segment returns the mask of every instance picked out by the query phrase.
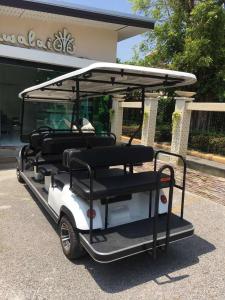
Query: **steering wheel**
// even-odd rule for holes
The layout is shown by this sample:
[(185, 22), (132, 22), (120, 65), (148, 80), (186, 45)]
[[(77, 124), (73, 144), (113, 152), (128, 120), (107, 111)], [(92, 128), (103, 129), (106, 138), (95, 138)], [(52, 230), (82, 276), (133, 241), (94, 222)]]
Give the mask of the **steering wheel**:
[(54, 131), (54, 129), (48, 126), (41, 126), (34, 131), (39, 132), (41, 132), (39, 133), (47, 131), (52, 132)]
[(41, 126), (31, 132), (29, 135), (29, 140), (31, 144), (31, 136), (36, 133), (47, 133), (54, 132), (54, 129), (48, 126)]
[(35, 133), (50, 132), (54, 132), (54, 129), (48, 126), (41, 126), (31, 132), (30, 135), (34, 134)]

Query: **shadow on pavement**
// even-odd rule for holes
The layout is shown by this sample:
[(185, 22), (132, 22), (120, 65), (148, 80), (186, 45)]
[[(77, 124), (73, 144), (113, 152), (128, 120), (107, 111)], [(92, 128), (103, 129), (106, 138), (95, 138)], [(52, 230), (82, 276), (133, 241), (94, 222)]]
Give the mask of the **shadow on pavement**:
[[(79, 260), (71, 262), (75, 265), (83, 265), (103, 291), (110, 293), (117, 293), (147, 282), (152, 281), (159, 285), (167, 284), (179, 281), (189, 277), (189, 272), (188, 267), (198, 263), (199, 261), (199, 256), (206, 254), (215, 250), (215, 246), (207, 241), (196, 235), (169, 245), (169, 249), (167, 254), (159, 250), (157, 259), (153, 260), (152, 256), (148, 252), (126, 258), (122, 260), (107, 264), (101, 264), (96, 262), (88, 255)], [(27, 188), (32, 197), (47, 219), (58, 235), (57, 226), (30, 190)], [(171, 273), (178, 271), (182, 270), (183, 275), (176, 276)]]
[(30, 190), (26, 184), (24, 184), (24, 186), (29, 194), (30, 194), (32, 198), (35, 202), (46, 218), (52, 227), (56, 232), (58, 235), (58, 229), (57, 225), (45, 209), (41, 204), (34, 193)]
[[(74, 262), (74, 264), (83, 264), (97, 283), (105, 292), (112, 293), (117, 293), (147, 282), (152, 281), (159, 285), (171, 283), (182, 280), (190, 276), (188, 270), (183, 270), (184, 269), (199, 262), (199, 256), (215, 250), (215, 246), (198, 236), (195, 235), (189, 238), (170, 245), (169, 249), (167, 254), (159, 251), (157, 259), (155, 260), (147, 253), (137, 255), (115, 262), (108, 264), (100, 264), (94, 261), (88, 256), (79, 261)], [(176, 272), (182, 269), (182, 273), (186, 271), (185, 275), (175, 276), (171, 273)]]

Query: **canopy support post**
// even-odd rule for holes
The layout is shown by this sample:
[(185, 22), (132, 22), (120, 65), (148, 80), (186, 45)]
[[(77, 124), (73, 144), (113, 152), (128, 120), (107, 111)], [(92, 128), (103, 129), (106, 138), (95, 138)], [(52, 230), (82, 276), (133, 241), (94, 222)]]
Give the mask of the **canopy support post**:
[(145, 88), (142, 88), (141, 91), (141, 112), (140, 123), (137, 129), (130, 138), (128, 144), (126, 145), (130, 146), (131, 145), (133, 140), (139, 132), (141, 132), (143, 124), (144, 113), (145, 103)]
[(23, 130), (24, 116), (24, 106), (25, 102), (24, 97), (25, 97), (23, 94), (22, 101), (21, 111), (20, 122), (20, 138), (22, 141)]
[[(78, 78), (76, 78), (76, 96), (75, 101), (73, 107), (73, 111), (71, 125), (71, 131), (73, 130), (74, 120), (76, 123), (77, 128), (79, 128), (79, 110), (80, 104), (79, 106), (80, 96), (80, 83)], [(76, 116), (76, 121), (75, 118), (75, 114)]]

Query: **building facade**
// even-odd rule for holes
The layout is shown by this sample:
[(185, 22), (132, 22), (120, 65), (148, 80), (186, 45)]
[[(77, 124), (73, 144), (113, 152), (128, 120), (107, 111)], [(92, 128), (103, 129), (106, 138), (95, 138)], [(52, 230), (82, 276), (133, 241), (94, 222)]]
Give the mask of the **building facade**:
[(19, 137), (20, 125), (20, 102), (18, 98), (18, 93), (25, 88), (47, 80), (74, 69), (84, 67), (94, 62), (99, 61), (116, 62), (117, 42), (144, 32), (154, 28), (154, 23), (145, 18), (128, 15), (123, 15), (110, 12), (77, 6), (70, 6), (57, 1), (5, 1), (0, 0), (0, 147), (15, 146), (20, 144)]

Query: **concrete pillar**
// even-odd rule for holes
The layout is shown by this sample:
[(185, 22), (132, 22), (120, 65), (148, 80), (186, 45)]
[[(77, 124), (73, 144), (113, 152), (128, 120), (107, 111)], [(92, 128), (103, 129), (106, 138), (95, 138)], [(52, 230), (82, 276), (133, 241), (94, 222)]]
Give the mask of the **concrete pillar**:
[(173, 152), (183, 156), (186, 157), (187, 151), (189, 134), (191, 115), (191, 111), (186, 109), (187, 103), (193, 102), (194, 98), (178, 97), (174, 99), (176, 100), (176, 104), (174, 113), (174, 117), (175, 121), (173, 121), (172, 143), (171, 144), (171, 152)]
[(158, 107), (158, 101), (160, 98), (160, 94), (158, 93), (147, 93), (146, 92), (145, 97), (144, 117), (143, 120), (142, 131), (141, 144), (147, 146), (152, 146), (153, 148), (155, 136), (156, 122), (157, 113)]
[(120, 104), (124, 101), (125, 97), (125, 95), (114, 95), (112, 99), (112, 109), (110, 119), (111, 117), (111, 132), (115, 134), (117, 139), (117, 143), (121, 141), (122, 130), (123, 120), (123, 109)]

